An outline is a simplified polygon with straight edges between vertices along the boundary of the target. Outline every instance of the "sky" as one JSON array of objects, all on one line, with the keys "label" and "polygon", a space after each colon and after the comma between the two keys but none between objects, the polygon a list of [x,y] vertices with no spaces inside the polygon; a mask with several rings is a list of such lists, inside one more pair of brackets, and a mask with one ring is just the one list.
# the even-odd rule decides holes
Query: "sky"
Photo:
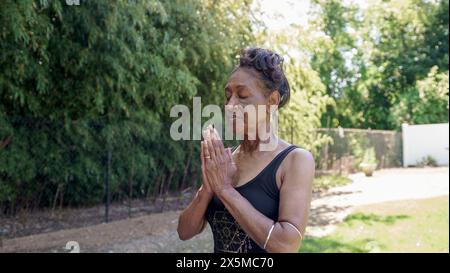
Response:
[{"label": "sky", "polygon": [[[290,24],[294,23],[305,27],[308,23],[308,12],[312,6],[311,1],[309,0],[256,0],[256,2],[260,4],[261,9],[266,16],[262,19],[270,29],[277,30],[287,28]],[[366,0],[341,0],[345,4],[350,3],[354,3],[358,5],[363,9],[367,7],[370,1]]]},{"label": "sky", "polygon": [[311,5],[309,0],[256,0],[259,2],[261,9],[266,16],[262,19],[270,29],[276,30],[285,28],[293,23],[301,25],[307,25],[308,17],[307,13]]},{"label": "sky", "polygon": [[[263,18],[260,18],[271,31],[287,30],[291,24],[295,24],[306,27],[308,25],[309,13],[313,7],[312,0],[255,0],[255,3],[259,4],[260,8],[263,13]],[[351,3],[358,5],[362,10],[368,7],[371,0],[342,0],[343,4],[347,5]],[[289,52],[289,56],[296,57],[302,56],[300,52],[296,49],[290,48],[285,49]],[[351,61],[352,57],[351,52],[347,52],[346,64],[348,67],[352,67]]]}]

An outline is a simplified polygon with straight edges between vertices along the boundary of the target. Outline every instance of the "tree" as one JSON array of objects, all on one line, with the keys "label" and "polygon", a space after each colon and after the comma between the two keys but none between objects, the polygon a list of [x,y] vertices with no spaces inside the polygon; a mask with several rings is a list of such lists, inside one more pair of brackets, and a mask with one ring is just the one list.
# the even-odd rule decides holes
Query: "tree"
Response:
[{"label": "tree", "polygon": [[[13,213],[19,208],[48,206],[56,200],[64,205],[86,205],[100,202],[104,195],[103,190],[108,151],[112,153],[111,191],[113,200],[119,200],[128,194],[129,183],[134,186],[132,196],[139,197],[178,189],[187,173],[198,173],[199,163],[189,159],[199,151],[192,143],[172,141],[169,134],[170,108],[176,104],[192,105],[192,96],[201,96],[208,104],[222,100],[222,86],[240,48],[252,40],[251,1],[215,1],[211,0],[193,1],[134,1],[118,0],[82,1],[79,6],[69,6],[63,1],[29,1],[2,1],[0,12],[0,144],[0,209]],[[199,182],[193,178],[192,185]]]},{"label": "tree", "polygon": [[[399,0],[395,1],[374,0],[363,6],[332,0],[316,1],[315,25],[323,35],[317,41],[316,48],[313,52],[313,68],[319,72],[321,78],[335,102],[322,118],[322,126],[337,126],[362,128],[389,129],[399,128],[400,121],[390,114],[401,98],[416,86],[416,82],[425,78],[432,67],[437,65],[439,73],[448,71],[448,1]],[[331,122],[327,122],[330,116]]]},{"label": "tree", "polygon": [[425,79],[416,82],[416,86],[412,87],[405,93],[401,95],[392,110],[391,118],[396,122],[414,124],[441,123],[449,122],[449,117],[448,113],[449,109],[449,72],[438,73],[438,67],[434,66],[430,71],[428,75]]}]

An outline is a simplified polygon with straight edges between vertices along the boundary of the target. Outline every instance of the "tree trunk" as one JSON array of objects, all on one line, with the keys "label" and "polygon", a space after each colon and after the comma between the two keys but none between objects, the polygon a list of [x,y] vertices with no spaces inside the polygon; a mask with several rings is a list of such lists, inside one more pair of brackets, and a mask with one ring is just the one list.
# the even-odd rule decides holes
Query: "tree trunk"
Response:
[{"label": "tree trunk", "polygon": [[131,173],[129,179],[129,188],[128,205],[128,217],[131,217],[131,209],[132,191],[132,184],[134,173],[134,160],[132,160],[131,167]]},{"label": "tree trunk", "polygon": [[64,193],[65,193],[64,189],[64,185],[61,185],[60,195],[59,204],[59,209],[62,210],[64,197]]},{"label": "tree trunk", "polygon": [[162,204],[161,207],[160,211],[163,212],[165,206],[166,200],[168,196],[171,182],[175,169],[173,168],[170,172],[169,176],[167,180],[167,183],[165,183],[165,188],[166,189],[162,188],[162,191],[164,191]]},{"label": "tree trunk", "polygon": [[52,215],[53,215],[56,205],[58,196],[60,191],[61,185],[62,184],[58,184],[56,192],[54,197],[52,209]]},{"label": "tree trunk", "polygon": [[5,140],[1,140],[0,143],[0,150],[4,148],[11,142],[12,138],[12,136],[7,137]]},{"label": "tree trunk", "polygon": [[185,186],[185,182],[188,170],[189,170],[190,163],[192,158],[193,149],[192,145],[192,141],[189,145],[189,153],[187,163],[185,166],[183,175],[182,180],[180,186],[177,190],[180,191],[180,190],[184,190]]}]

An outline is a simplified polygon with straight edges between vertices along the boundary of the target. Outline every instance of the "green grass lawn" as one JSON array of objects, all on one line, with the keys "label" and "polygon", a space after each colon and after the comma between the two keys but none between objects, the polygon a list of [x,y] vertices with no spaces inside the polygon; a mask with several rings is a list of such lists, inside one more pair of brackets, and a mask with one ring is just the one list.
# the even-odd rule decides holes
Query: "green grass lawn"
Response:
[{"label": "green grass lawn", "polygon": [[319,238],[306,237],[299,252],[423,252],[449,252],[449,196],[444,196],[429,199],[398,201],[358,207],[347,217],[343,223],[339,224],[335,232],[327,236]]}]

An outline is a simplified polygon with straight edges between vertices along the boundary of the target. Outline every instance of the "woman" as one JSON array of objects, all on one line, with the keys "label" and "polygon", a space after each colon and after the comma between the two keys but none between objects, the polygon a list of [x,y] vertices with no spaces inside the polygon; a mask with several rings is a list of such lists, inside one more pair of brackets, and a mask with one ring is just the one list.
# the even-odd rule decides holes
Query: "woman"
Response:
[{"label": "woman", "polygon": [[[179,217],[178,233],[181,240],[187,240],[200,233],[208,222],[212,229],[214,240],[214,252],[297,252],[303,237],[308,217],[315,166],[314,159],[310,153],[272,135],[272,139],[276,139],[276,147],[268,152],[257,148],[263,143],[258,134],[255,139],[248,138],[248,132],[253,126],[245,115],[244,122],[244,138],[234,152],[224,148],[219,136],[216,131],[209,126],[201,144],[201,155],[203,183],[192,201]],[[240,64],[233,70],[225,87],[226,106],[237,106],[244,107],[248,105],[265,106],[269,115],[271,106],[283,107],[289,99],[290,91],[288,82],[283,71],[283,58],[269,50],[258,48],[252,48],[243,51],[240,58]],[[268,126],[267,122],[261,121],[263,117],[257,116],[255,127]],[[237,118],[235,114],[232,119],[235,126]],[[233,126],[236,134],[239,129]]]}]

